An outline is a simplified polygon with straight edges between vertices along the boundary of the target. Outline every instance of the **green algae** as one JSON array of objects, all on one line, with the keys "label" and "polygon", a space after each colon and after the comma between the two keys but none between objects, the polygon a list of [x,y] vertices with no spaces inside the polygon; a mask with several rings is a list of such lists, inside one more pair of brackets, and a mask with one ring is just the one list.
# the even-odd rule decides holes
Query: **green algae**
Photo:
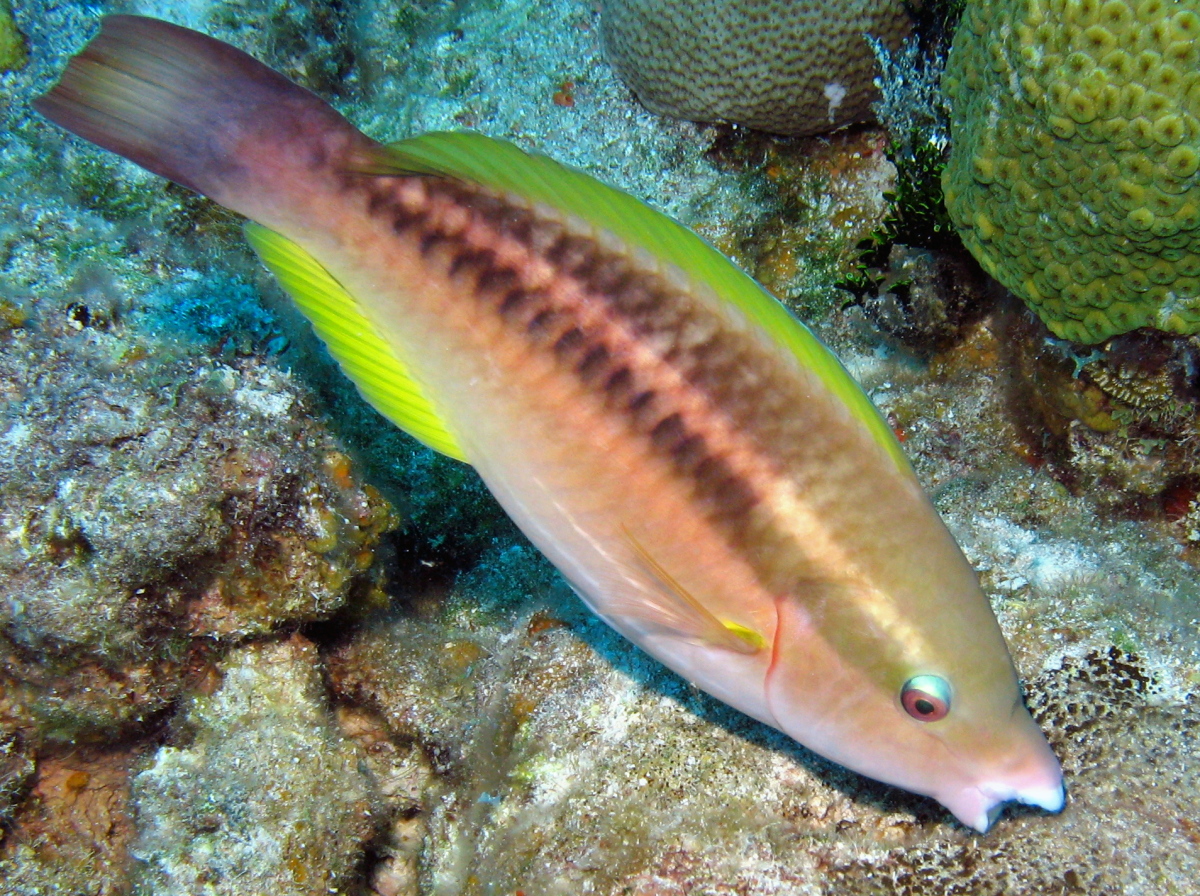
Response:
[{"label": "green algae", "polygon": [[0,0],[0,72],[8,72],[20,70],[25,66],[28,60],[28,52],[26,39],[17,26],[13,16],[11,0]]}]

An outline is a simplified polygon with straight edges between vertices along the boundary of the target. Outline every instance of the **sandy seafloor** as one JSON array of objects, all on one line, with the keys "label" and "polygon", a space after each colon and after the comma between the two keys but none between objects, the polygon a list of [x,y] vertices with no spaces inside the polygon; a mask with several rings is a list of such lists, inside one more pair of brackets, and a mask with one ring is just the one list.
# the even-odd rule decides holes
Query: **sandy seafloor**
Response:
[{"label": "sandy seafloor", "polygon": [[[1099,490],[1069,491],[1019,447],[1008,322],[1020,310],[1002,303],[944,352],[924,361],[892,344],[856,309],[834,302],[826,265],[801,258],[789,267],[783,291],[817,316],[809,320],[900,430],[924,484],[982,576],[1038,715],[1065,767],[1070,801],[1061,815],[1011,808],[986,836],[964,829],[934,804],[842,771],[690,688],[593,619],[464,472],[396,435],[353,396],[241,243],[236,223],[146,174],[64,137],[28,109],[107,11],[155,14],[229,39],[307,82],[378,139],[469,126],[572,163],[666,210],[751,266],[749,230],[770,227],[772,208],[761,179],[710,154],[717,129],[659,119],[638,106],[600,58],[597,16],[585,1],[489,0],[472,4],[210,2],[17,3],[16,20],[30,43],[29,65],[0,79],[6,121],[0,151],[0,495],[0,894],[420,894],[1194,894],[1200,891],[1200,601],[1193,530],[1161,519],[1120,516]],[[806,246],[830,248],[876,219],[890,172],[875,131],[797,144],[825,166],[808,197]]]}]

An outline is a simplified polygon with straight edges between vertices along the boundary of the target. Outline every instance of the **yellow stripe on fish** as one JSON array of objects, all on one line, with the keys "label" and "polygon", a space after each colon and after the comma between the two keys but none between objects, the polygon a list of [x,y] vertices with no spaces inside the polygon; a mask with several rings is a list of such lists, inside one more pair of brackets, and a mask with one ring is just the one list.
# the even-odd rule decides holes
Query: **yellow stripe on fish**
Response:
[{"label": "yellow stripe on fish", "polygon": [[386,147],[362,135],[325,103],[234,48],[187,29],[140,17],[116,16],[68,67],[59,85],[36,103],[44,115],[84,137],[248,216],[247,236],[369,402],[428,446],[473,464],[504,508],[595,612],[638,645],[710,693],[849,768],[939,800],[965,823],[985,831],[1002,804],[1014,800],[1057,811],[1064,798],[1059,766],[1026,710],[998,625],[970,567],[921,490],[894,436],[863,392],[816,337],[709,244],[648,206],[579,172],[478,134],[429,134]]}]

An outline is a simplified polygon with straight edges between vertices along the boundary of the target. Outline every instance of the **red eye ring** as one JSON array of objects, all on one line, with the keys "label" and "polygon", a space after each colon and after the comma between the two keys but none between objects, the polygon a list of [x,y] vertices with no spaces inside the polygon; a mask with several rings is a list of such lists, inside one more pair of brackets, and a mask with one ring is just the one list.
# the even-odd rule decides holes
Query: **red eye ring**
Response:
[{"label": "red eye ring", "polygon": [[946,717],[950,710],[950,688],[948,682],[938,676],[930,675],[920,675],[912,678],[903,686],[900,697],[902,706],[911,717],[921,722],[931,722],[940,720]]}]

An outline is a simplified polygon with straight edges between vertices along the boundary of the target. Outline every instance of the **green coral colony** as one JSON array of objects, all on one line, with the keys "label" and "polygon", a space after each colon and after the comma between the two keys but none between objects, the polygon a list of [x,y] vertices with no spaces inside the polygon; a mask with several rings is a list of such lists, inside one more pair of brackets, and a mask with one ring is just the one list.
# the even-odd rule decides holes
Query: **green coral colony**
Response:
[{"label": "green coral colony", "polygon": [[1144,326],[1185,335],[1200,332],[1200,4],[1194,0],[999,0],[968,5],[948,61],[944,85],[951,107],[954,147],[943,178],[947,207],[967,246],[988,272],[1027,302],[1058,337],[1091,343]]}]

